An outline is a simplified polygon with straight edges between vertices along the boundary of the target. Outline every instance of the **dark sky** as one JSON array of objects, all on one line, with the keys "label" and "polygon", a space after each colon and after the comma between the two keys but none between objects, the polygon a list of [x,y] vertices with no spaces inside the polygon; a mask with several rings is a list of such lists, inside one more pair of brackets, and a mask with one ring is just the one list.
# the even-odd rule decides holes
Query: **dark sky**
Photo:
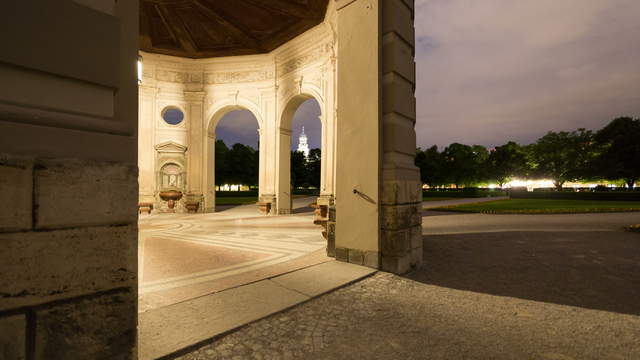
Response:
[{"label": "dark sky", "polygon": [[441,147],[453,142],[494,146],[513,140],[525,144],[532,142],[548,131],[571,130],[581,127],[598,129],[613,118],[621,115],[640,116],[640,0],[416,0],[417,123],[416,127],[418,146],[425,147],[436,144]]},{"label": "dark sky", "polygon": [[[226,114],[220,121],[216,129],[216,135],[217,139],[222,139],[230,148],[234,143],[239,143],[258,148],[258,123],[252,113],[246,110],[237,110]],[[309,149],[320,148],[321,136],[321,123],[319,118],[321,111],[317,101],[310,99],[301,104],[294,115],[292,126],[292,150],[297,149],[299,136],[304,125],[306,135],[308,136]]]},{"label": "dark sky", "polygon": [[[522,144],[531,143],[548,131],[574,130],[580,127],[598,129],[617,116],[640,117],[640,0],[416,0],[417,131],[417,145],[423,148],[436,144],[441,148],[453,142],[482,145],[492,147],[514,140]],[[217,134],[230,145],[236,142],[257,146],[257,122],[246,112],[232,112],[220,122]],[[302,124],[308,134],[311,148],[320,147],[320,109],[313,99],[299,107],[293,126],[292,148],[296,147]]]}]

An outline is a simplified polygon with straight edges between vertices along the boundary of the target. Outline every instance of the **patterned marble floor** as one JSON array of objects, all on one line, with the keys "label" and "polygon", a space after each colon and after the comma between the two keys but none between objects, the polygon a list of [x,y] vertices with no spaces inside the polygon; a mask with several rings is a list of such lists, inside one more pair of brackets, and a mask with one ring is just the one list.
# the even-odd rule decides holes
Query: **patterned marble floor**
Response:
[{"label": "patterned marble floor", "polygon": [[[141,312],[173,304],[263,279],[330,260],[325,254],[325,242],[321,235],[321,228],[312,224],[313,216],[311,212],[299,212],[293,215],[281,216],[261,216],[254,205],[247,205],[209,214],[173,214],[141,215],[139,222],[139,257],[140,281],[139,292]],[[303,198],[294,200],[294,208],[303,209],[313,198]]]}]

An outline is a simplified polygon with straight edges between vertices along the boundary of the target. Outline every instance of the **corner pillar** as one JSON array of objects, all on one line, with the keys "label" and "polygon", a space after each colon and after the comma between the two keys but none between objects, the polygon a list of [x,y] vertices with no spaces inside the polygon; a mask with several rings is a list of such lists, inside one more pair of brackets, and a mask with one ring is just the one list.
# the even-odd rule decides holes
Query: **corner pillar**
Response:
[{"label": "corner pillar", "polygon": [[337,4],[338,14],[338,74],[336,174],[336,222],[335,227],[336,259],[378,268],[395,273],[405,273],[422,264],[421,197],[419,171],[414,165],[415,147],[415,78],[413,11],[413,0],[339,0]]},{"label": "corner pillar", "polygon": [[292,196],[291,173],[290,165],[291,149],[291,139],[292,131],[289,129],[279,128],[277,145],[278,149],[277,154],[276,171],[277,177],[276,192],[276,214],[290,214],[292,211]]}]

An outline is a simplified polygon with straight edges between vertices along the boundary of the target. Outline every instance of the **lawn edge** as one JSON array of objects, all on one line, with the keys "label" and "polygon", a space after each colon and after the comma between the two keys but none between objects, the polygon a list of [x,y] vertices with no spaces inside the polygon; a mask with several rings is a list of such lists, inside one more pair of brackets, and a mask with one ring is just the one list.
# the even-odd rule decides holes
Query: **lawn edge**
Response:
[{"label": "lawn edge", "polygon": [[[458,209],[451,207],[440,207],[436,208],[423,209],[426,211],[443,211],[448,212],[471,213],[477,213],[495,215],[507,214],[512,215],[527,215],[562,214],[574,214],[597,213],[617,213],[636,212],[640,212],[640,208],[635,208],[631,209],[627,208],[605,208],[585,209],[579,210],[557,209],[524,210],[476,210]],[[640,232],[640,229],[636,230]]]}]

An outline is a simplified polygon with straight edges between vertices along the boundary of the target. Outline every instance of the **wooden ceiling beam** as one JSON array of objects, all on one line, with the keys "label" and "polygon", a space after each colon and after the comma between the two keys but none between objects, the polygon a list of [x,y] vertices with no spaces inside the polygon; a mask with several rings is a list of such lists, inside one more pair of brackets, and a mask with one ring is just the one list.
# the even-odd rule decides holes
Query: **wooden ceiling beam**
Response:
[{"label": "wooden ceiling beam", "polygon": [[214,21],[226,30],[227,34],[245,46],[254,49],[258,52],[265,52],[260,42],[246,33],[238,26],[227,19],[226,19],[214,11],[201,0],[193,0],[193,5],[202,12],[202,14],[210,20]]},{"label": "wooden ceiling beam", "polygon": [[198,51],[197,47],[190,34],[181,20],[171,16],[171,13],[167,10],[166,6],[160,5],[155,5],[161,18],[177,45],[178,44],[188,53],[194,57]]},{"label": "wooden ceiling beam", "polygon": [[140,23],[139,27],[140,35],[140,48],[144,50],[151,49],[153,48],[152,39],[150,33],[150,22],[144,11],[141,11],[140,18]]},{"label": "wooden ceiling beam", "polygon": [[298,4],[294,3],[284,0],[244,0],[250,3],[279,12],[286,15],[291,16],[302,19],[324,17],[324,13],[319,16],[313,12],[303,5]]}]

